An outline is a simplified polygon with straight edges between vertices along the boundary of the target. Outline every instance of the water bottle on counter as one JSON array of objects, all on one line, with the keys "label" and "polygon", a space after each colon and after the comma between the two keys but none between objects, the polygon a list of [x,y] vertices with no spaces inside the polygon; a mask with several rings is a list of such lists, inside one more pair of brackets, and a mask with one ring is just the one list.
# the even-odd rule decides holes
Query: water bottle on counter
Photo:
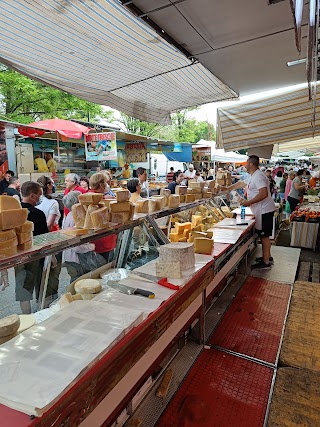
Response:
[{"label": "water bottle on counter", "polygon": [[245,206],[242,205],[241,208],[241,215],[240,213],[241,220],[244,220],[246,215],[246,210]]}]

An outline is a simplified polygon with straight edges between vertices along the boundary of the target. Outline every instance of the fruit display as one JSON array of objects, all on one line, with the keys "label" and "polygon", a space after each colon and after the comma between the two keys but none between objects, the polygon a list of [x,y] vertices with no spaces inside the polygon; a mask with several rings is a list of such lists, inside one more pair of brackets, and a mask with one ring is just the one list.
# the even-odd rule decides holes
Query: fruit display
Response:
[{"label": "fruit display", "polygon": [[291,221],[306,222],[320,222],[320,211],[313,210],[310,208],[305,208],[301,207],[303,208],[298,208],[298,209],[291,213],[290,218]]}]

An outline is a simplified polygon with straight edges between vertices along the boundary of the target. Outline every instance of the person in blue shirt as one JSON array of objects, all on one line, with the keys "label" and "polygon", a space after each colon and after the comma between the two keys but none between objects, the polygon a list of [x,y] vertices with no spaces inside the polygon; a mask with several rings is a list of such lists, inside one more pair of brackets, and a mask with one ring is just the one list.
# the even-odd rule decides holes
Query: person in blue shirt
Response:
[{"label": "person in blue shirt", "polygon": [[181,184],[184,179],[185,178],[183,173],[180,170],[174,173],[173,180],[170,184],[169,182],[168,188],[171,192],[171,194],[175,194],[175,189],[177,185],[181,185]]}]

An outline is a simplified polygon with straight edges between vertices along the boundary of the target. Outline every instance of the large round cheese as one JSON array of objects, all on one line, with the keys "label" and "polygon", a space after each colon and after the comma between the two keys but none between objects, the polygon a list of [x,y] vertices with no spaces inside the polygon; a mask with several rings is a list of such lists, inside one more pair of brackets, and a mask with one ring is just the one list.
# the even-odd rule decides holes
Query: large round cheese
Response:
[{"label": "large round cheese", "polygon": [[81,279],[75,283],[74,288],[76,292],[76,293],[85,294],[95,294],[100,292],[102,288],[102,287],[99,281],[95,279]]},{"label": "large round cheese", "polygon": [[28,329],[32,327],[35,323],[36,320],[33,314],[29,314],[25,315],[19,315],[20,321],[20,326],[18,330],[19,333],[23,332]]},{"label": "large round cheese", "polygon": [[158,263],[162,263],[164,264],[176,262],[180,262],[181,267],[181,271],[183,271],[194,267],[195,263],[195,258],[194,247],[193,243],[181,242],[171,243],[162,245],[158,248],[159,252],[159,256]]},{"label": "large round cheese", "polygon": [[4,337],[9,336],[14,334],[18,331],[20,324],[20,319],[18,315],[14,314],[1,319],[0,320],[0,337]]}]

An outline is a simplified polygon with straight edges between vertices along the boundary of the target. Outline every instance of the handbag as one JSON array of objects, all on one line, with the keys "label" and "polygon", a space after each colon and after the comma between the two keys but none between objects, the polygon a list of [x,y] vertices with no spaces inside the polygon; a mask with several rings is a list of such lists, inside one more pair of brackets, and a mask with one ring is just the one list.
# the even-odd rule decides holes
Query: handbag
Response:
[{"label": "handbag", "polygon": [[82,253],[78,253],[79,262],[86,274],[87,273],[97,269],[106,264],[106,261],[104,257],[94,251],[88,251],[90,252]]}]

